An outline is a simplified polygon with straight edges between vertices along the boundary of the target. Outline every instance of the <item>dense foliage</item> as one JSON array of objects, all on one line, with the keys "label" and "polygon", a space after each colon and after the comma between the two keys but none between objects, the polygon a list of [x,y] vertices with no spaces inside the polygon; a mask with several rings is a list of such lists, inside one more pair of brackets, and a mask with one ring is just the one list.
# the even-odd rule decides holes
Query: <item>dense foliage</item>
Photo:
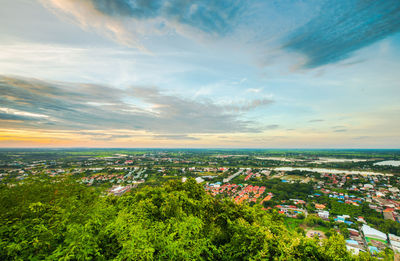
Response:
[{"label": "dense foliage", "polygon": [[119,197],[107,196],[96,190],[70,181],[57,182],[26,180],[23,184],[12,186],[1,185],[0,190],[0,260],[91,260],[155,260],[165,259],[182,260],[258,260],[262,259],[277,260],[370,260],[369,256],[355,257],[347,252],[342,235],[334,234],[327,240],[305,238],[302,234],[288,231],[278,214],[269,214],[257,207],[236,204],[229,200],[219,200],[211,197],[193,180],[189,180],[185,183],[172,181],[160,187],[145,187],[131,192]]}]

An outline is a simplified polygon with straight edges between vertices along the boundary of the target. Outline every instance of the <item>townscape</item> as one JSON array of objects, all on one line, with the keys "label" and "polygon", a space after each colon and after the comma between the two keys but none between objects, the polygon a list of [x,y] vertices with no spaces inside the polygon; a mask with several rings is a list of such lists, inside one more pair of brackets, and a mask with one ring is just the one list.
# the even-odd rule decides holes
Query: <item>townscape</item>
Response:
[{"label": "townscape", "polygon": [[201,184],[207,193],[218,199],[229,199],[238,204],[246,204],[281,217],[289,229],[297,231],[309,237],[328,238],[334,233],[341,233],[346,240],[346,248],[355,254],[366,252],[376,255],[389,249],[400,254],[400,152],[395,150],[320,150],[239,150],[233,151],[213,150],[22,150],[0,150],[0,182],[9,186],[16,186],[25,180],[34,178],[54,180],[62,178],[72,178],[78,183],[102,189],[104,193],[120,196],[127,192],[146,186],[162,186],[167,180],[179,180],[184,182],[191,177]]}]

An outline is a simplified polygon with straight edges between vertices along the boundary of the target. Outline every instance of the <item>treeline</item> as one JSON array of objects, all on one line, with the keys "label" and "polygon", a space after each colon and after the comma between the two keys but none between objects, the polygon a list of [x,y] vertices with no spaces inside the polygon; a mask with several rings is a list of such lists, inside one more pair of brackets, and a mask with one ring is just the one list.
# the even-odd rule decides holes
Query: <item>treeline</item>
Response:
[{"label": "treeline", "polygon": [[288,231],[282,221],[280,215],[265,213],[261,208],[235,204],[228,199],[218,200],[206,194],[202,187],[191,179],[184,183],[177,181],[171,181],[159,187],[145,187],[131,192],[119,197],[107,196],[95,188],[89,188],[72,181],[51,182],[44,180],[25,180],[23,184],[12,186],[0,185],[0,260],[181,260],[346,260],[373,260],[366,253],[361,256],[353,256],[346,251],[343,237],[337,234],[333,235],[327,240],[309,239],[298,233]]}]

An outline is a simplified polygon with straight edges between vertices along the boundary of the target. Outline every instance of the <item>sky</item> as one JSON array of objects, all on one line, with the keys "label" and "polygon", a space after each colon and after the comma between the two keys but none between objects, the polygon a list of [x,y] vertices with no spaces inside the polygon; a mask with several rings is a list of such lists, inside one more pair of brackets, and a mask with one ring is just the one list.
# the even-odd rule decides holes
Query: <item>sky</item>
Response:
[{"label": "sky", "polygon": [[53,147],[158,148],[400,148],[400,0],[270,0],[221,0],[215,1],[195,0],[0,0],[0,147]]}]

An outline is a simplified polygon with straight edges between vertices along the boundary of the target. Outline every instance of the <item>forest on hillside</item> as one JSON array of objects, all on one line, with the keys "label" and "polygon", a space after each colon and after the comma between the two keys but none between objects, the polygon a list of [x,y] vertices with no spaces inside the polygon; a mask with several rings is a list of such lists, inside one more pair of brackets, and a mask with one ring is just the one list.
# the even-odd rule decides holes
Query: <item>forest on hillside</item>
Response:
[{"label": "forest on hillside", "polygon": [[[21,184],[0,185],[0,260],[194,260],[375,260],[365,252],[356,257],[347,251],[342,235],[334,234],[328,239],[307,238],[299,232],[287,230],[280,215],[276,212],[268,213],[259,206],[251,207],[245,204],[237,204],[229,199],[216,199],[207,194],[201,185],[190,179],[184,183],[177,181],[170,181],[159,187],[143,187],[120,196],[108,195],[100,188],[88,187],[67,179],[54,180],[38,179],[27,179]],[[389,252],[385,259],[392,259]]]}]

